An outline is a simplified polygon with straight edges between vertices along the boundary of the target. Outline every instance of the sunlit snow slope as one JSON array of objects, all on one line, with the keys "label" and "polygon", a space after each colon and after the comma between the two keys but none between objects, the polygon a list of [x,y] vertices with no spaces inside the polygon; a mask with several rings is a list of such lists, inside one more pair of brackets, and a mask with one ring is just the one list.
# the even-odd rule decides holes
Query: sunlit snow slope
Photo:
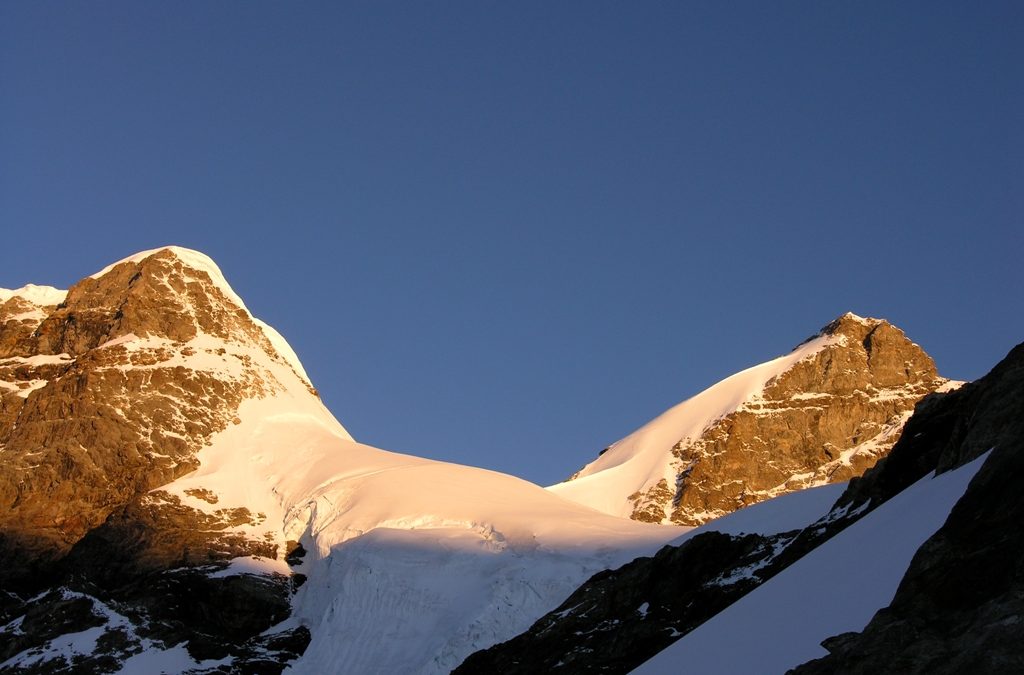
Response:
[{"label": "sunlit snow slope", "polygon": [[701,525],[739,509],[790,492],[851,479],[863,473],[891,450],[918,400],[948,383],[937,374],[932,359],[900,330],[883,319],[861,317],[846,312],[787,355],[737,373],[671,409],[613,445],[566,482],[548,488],[555,493],[608,513],[641,521]]},{"label": "sunlit snow slope", "polygon": [[628,518],[633,512],[634,506],[628,495],[650,489],[662,481],[675,485],[677,470],[670,450],[678,443],[696,439],[714,422],[758,398],[768,382],[788,370],[796,363],[841,340],[842,336],[821,336],[805,343],[789,354],[737,373],[672,408],[612,445],[597,459],[580,470],[573,479],[547,488],[551,492],[610,514]]},{"label": "sunlit snow slope", "polygon": [[[282,557],[288,540],[299,540],[308,552],[297,570],[308,577],[296,596],[292,622],[304,622],[312,631],[312,644],[290,671],[302,673],[448,673],[469,653],[520,633],[596,571],[651,552],[680,533],[680,528],[645,525],[602,514],[511,476],[384,451],[355,442],[307,386],[301,366],[280,336],[263,328],[282,360],[250,351],[246,354],[277,383],[262,396],[243,400],[234,422],[199,453],[201,468],[162,488],[193,508],[211,512],[240,505],[265,516],[256,534],[279,543]],[[236,298],[212,262],[202,254],[175,248],[180,258],[208,273],[228,298]],[[288,572],[285,561],[237,560],[232,572]]]}]

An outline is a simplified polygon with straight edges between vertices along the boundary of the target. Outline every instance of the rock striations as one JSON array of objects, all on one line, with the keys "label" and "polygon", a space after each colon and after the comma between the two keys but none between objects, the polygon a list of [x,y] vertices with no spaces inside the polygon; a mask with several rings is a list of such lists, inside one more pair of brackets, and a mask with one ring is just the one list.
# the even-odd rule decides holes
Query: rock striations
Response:
[{"label": "rock striations", "polygon": [[796,490],[846,480],[864,473],[892,448],[915,404],[923,397],[949,383],[937,375],[933,360],[894,326],[883,320],[863,318],[848,313],[835,320],[789,355],[736,374],[670,410],[612,446],[566,482],[549,488],[558,494],[605,511],[643,521],[698,525],[746,506]]}]

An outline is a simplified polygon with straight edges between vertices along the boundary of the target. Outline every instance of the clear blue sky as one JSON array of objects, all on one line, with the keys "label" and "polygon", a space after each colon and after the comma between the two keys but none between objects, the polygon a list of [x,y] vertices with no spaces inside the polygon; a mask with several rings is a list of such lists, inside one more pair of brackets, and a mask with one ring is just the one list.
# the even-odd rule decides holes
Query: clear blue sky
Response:
[{"label": "clear blue sky", "polygon": [[330,408],[357,438],[373,445],[502,470],[545,484],[562,478],[647,419],[734,371],[782,354],[844,310],[891,319],[931,353],[946,376],[976,379],[1024,337],[1024,234],[1024,3],[754,2],[436,2],[68,2],[0,3],[0,287],[45,283],[64,287],[131,252],[172,243],[199,249],[214,257],[255,314],[275,325],[293,344]]}]

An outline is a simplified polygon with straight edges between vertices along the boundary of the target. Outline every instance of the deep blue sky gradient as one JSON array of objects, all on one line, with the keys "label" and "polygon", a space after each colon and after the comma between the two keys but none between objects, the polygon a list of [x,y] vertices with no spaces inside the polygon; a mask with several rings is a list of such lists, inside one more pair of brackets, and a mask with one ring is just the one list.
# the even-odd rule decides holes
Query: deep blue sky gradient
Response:
[{"label": "deep blue sky gradient", "polygon": [[934,356],[943,375],[978,378],[1024,336],[1021,270],[1024,251],[1024,4],[1017,2],[544,3],[10,2],[0,4],[0,287],[42,283],[64,287],[128,254],[173,242],[211,254],[254,313],[276,326],[294,346],[330,408],[358,439],[382,447],[492,468],[544,483],[558,481],[653,415],[737,370],[782,354],[844,310],[891,319]]}]

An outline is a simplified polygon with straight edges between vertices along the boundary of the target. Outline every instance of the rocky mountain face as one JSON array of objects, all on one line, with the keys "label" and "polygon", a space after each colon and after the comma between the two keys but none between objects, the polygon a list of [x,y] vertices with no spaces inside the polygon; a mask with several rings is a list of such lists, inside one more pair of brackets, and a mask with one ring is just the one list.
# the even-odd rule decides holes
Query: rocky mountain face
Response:
[{"label": "rocky mountain face", "polygon": [[[232,422],[242,399],[264,397],[281,385],[260,363],[286,360],[225,284],[211,261],[193,252],[168,248],[130,259],[74,285],[62,299],[59,292],[14,292],[0,307],[0,552],[1,622],[0,662],[60,634],[101,626],[94,655],[71,667],[104,673],[114,660],[141,651],[148,640],[191,640],[188,644],[198,658],[219,658],[288,614],[289,581],[235,577],[219,579],[204,573],[239,555],[256,554],[276,557],[283,544],[263,521],[266,517],[240,506],[207,513],[185,506],[175,497],[155,489],[197,468],[197,453]],[[59,669],[61,661],[39,653],[36,665],[41,673]]]},{"label": "rocky mountain face", "polygon": [[[630,517],[637,520],[695,526],[760,501],[813,486],[846,481],[870,468],[893,447],[917,401],[948,383],[937,375],[933,360],[897,328],[885,321],[846,314],[835,320],[795,350],[794,354],[734,376],[675,408],[613,446],[566,483],[550,488],[558,494],[600,508],[607,498],[588,493],[617,490],[624,493]],[[624,472],[622,467],[643,462],[653,463],[657,470],[642,472],[634,479],[602,481],[603,473]],[[593,485],[573,486],[576,481]]]},{"label": "rocky mountain face", "polygon": [[942,527],[918,550],[890,606],[879,611],[863,632],[835,636],[822,643],[831,655],[795,669],[795,673],[962,672],[1019,672],[1024,665],[1024,647],[1019,638],[1019,617],[1024,615],[1024,542],[1019,525],[1023,503],[1017,486],[1024,477],[1024,345],[1019,346],[988,375],[955,391],[933,394],[920,402],[890,454],[850,484],[828,513],[802,529],[767,535],[714,532],[714,522],[679,545],[667,546],[655,555],[594,576],[563,603],[515,639],[474,654],[457,669],[457,673],[531,672],[627,673],[927,475],[957,469],[993,449]]},{"label": "rocky mountain face", "polygon": [[[894,663],[909,671],[1020,670],[1022,661],[1016,636],[1021,606],[1020,476],[1023,346],[985,378],[953,392],[921,349],[884,321],[844,315],[789,355],[727,379],[618,442],[571,481],[548,491],[509,476],[392,453],[356,443],[321,404],[293,353],[275,331],[252,317],[208,257],[173,247],[133,255],[64,291],[30,286],[0,295],[0,673],[277,673],[291,663],[296,672],[447,672],[465,660],[457,672],[625,672],[698,626],[927,474],[953,469],[995,448],[945,526],[920,551],[895,599],[861,634],[845,634],[826,641],[831,657],[805,665],[807,672],[877,672]],[[831,509],[813,523],[739,534],[720,523],[772,505],[770,497],[856,476]],[[695,524],[729,512],[734,514],[680,538],[681,529],[635,521]],[[557,497],[599,505],[609,516]]]},{"label": "rocky mountain face", "polygon": [[650,552],[678,534],[677,528],[644,524],[592,511],[512,476],[390,452],[356,443],[319,400],[290,348],[277,333],[251,316],[211,260],[192,250],[167,248],[135,255],[80,282],[66,293],[31,288],[2,292],[0,476],[0,672],[277,673],[287,666],[304,673],[365,672],[447,673],[473,651],[519,633],[591,574]]}]

